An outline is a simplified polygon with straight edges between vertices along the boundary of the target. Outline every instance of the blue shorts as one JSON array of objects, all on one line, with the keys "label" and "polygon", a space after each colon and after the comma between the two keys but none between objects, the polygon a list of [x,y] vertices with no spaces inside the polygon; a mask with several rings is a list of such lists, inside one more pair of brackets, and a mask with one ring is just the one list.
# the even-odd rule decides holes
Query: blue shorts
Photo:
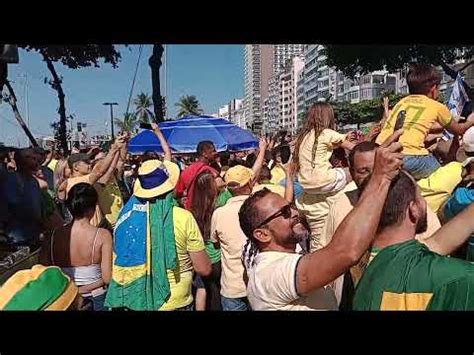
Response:
[{"label": "blue shorts", "polygon": [[225,311],[249,311],[250,309],[248,301],[246,297],[238,298],[228,298],[221,295],[221,300],[222,310]]},{"label": "blue shorts", "polygon": [[439,168],[441,167],[440,163],[437,160],[432,154],[427,155],[405,155],[403,159],[403,168],[412,175],[415,180],[419,180],[425,178],[429,176]]}]

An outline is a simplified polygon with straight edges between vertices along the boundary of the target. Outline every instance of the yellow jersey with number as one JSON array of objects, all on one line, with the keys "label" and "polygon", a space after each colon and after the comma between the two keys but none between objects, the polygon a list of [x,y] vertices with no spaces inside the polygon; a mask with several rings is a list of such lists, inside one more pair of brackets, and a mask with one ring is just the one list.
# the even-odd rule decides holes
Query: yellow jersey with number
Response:
[{"label": "yellow jersey with number", "polygon": [[429,153],[424,144],[425,139],[428,134],[431,127],[436,121],[446,128],[451,122],[452,116],[447,107],[441,103],[430,98],[424,95],[409,95],[398,102],[392,111],[390,118],[386,122],[379,135],[376,140],[376,143],[381,144],[393,133],[397,117],[400,111],[405,110],[406,114],[405,121],[403,126],[404,132],[399,140],[403,147],[402,153],[406,155],[428,155]]}]

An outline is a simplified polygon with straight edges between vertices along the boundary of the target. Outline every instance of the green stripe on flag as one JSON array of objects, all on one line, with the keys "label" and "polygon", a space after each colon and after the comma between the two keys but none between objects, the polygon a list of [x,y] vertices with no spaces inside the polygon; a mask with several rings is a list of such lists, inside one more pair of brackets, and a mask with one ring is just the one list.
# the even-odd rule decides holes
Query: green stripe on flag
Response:
[{"label": "green stripe on flag", "polygon": [[69,283],[69,281],[58,268],[48,268],[35,280],[29,281],[21,290],[17,292],[2,310],[21,310],[30,311],[43,310],[53,303],[66,289]]}]

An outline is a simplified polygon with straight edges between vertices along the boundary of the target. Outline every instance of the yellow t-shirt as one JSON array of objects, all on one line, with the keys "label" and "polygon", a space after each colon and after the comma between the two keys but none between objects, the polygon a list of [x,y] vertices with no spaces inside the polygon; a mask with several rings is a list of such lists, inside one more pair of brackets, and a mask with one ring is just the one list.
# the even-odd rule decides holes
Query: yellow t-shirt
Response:
[{"label": "yellow t-shirt", "polygon": [[173,220],[176,248],[178,259],[178,266],[176,270],[167,270],[170,287],[171,295],[169,299],[159,310],[172,310],[187,306],[193,302],[192,290],[193,270],[192,262],[190,257],[189,252],[197,252],[205,250],[204,242],[198,226],[191,212],[179,207],[173,207]]},{"label": "yellow t-shirt", "polygon": [[461,163],[457,162],[452,162],[439,168],[432,174],[429,177],[416,181],[421,190],[421,194],[426,200],[430,208],[436,213],[438,212],[441,207],[449,198],[458,184],[462,181],[462,175],[463,167]]},{"label": "yellow t-shirt", "polygon": [[[66,188],[66,194],[68,194],[71,188],[76,185],[80,183],[85,183],[90,184],[90,180],[89,179],[90,175],[84,175],[86,176],[75,177],[67,179]],[[96,206],[96,208],[95,213],[90,222],[92,226],[98,227],[103,219],[104,217],[98,202]],[[101,188],[98,184],[94,184],[93,186],[99,195]]]},{"label": "yellow t-shirt", "polygon": [[52,159],[47,166],[52,171],[54,172],[57,164],[58,162],[58,160],[54,159]]},{"label": "yellow t-shirt", "polygon": [[286,175],[285,171],[284,170],[281,166],[277,165],[271,169],[271,177],[272,175],[270,182],[273,184],[278,184],[283,180],[285,179]]},{"label": "yellow t-shirt", "polygon": [[114,181],[105,185],[97,184],[98,196],[98,202],[101,210],[108,222],[114,227],[121,209],[122,209],[123,205],[123,200],[121,192],[114,178]]},{"label": "yellow t-shirt", "polygon": [[299,182],[306,191],[308,190],[320,188],[333,182],[336,180],[336,170],[331,166],[330,160],[333,150],[334,145],[342,143],[347,136],[330,129],[324,129],[319,136],[316,149],[314,160],[312,159],[313,145],[315,141],[315,134],[314,130],[305,136],[299,149],[299,159],[300,167],[298,175]]},{"label": "yellow t-shirt", "polygon": [[393,132],[397,117],[400,111],[405,110],[406,112],[405,121],[403,126],[404,132],[399,140],[403,147],[402,153],[406,155],[428,155],[429,153],[424,144],[425,139],[428,134],[431,127],[436,121],[446,128],[451,122],[452,116],[447,107],[441,103],[430,98],[424,95],[409,95],[398,102],[385,124],[376,140],[376,144],[382,144]]}]

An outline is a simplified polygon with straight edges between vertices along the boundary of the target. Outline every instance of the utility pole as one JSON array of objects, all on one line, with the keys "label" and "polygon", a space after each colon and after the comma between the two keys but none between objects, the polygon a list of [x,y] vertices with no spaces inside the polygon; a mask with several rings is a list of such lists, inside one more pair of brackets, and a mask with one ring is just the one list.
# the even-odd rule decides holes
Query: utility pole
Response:
[{"label": "utility pole", "polygon": [[113,113],[113,106],[118,105],[118,103],[114,102],[105,102],[107,103],[103,103],[103,105],[108,106],[110,106],[110,110],[111,128],[111,135],[113,141],[114,139],[114,130]]}]

